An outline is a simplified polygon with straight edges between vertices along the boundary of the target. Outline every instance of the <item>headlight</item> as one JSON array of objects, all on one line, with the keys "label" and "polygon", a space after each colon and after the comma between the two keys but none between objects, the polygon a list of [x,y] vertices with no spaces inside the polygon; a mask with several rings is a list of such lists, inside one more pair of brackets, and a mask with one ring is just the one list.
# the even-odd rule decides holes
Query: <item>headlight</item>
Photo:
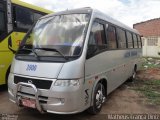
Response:
[{"label": "headlight", "polygon": [[56,83],[55,81],[54,86],[63,86],[61,87],[68,86],[78,86],[79,84],[79,80],[56,80]]}]

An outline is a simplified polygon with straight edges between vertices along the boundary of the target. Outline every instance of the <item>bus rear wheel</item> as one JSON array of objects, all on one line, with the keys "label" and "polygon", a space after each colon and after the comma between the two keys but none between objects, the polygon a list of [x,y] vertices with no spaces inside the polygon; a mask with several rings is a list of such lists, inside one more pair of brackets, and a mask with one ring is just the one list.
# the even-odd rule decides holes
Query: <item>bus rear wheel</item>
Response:
[{"label": "bus rear wheel", "polygon": [[137,67],[135,66],[131,77],[128,79],[128,82],[133,82],[134,78],[135,80],[137,69]]},{"label": "bus rear wheel", "polygon": [[93,106],[91,106],[88,110],[89,113],[94,115],[99,113],[101,110],[103,104],[106,100],[105,91],[105,89],[102,83],[98,83],[96,86],[94,93]]}]

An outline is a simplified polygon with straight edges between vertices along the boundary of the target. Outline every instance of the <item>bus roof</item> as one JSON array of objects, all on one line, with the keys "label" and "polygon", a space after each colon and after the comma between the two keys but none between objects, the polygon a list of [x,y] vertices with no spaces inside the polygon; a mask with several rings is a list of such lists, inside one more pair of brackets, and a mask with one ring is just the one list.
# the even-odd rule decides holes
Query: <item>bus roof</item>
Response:
[{"label": "bus roof", "polygon": [[120,27],[128,30],[135,33],[139,34],[140,33],[136,30],[118,21],[114,19],[108,15],[105,14],[99,11],[100,10],[93,9],[89,7],[87,7],[83,8],[75,9],[63,11],[52,14],[47,15],[43,17],[42,18],[42,19],[46,17],[50,17],[55,15],[66,14],[82,13],[92,13],[93,14],[93,18],[94,16],[96,19],[96,17],[106,21]]},{"label": "bus roof", "polygon": [[84,8],[82,8],[69,10],[68,9],[64,11],[57,12],[53,14],[54,13],[46,15],[41,18],[42,19],[47,17],[51,17],[55,15],[69,14],[74,14],[78,13],[76,14],[81,13],[91,13],[92,11],[92,9],[88,7]]},{"label": "bus roof", "polygon": [[111,17],[110,16],[103,13],[98,10],[94,9],[93,8],[93,12],[94,16],[95,16],[102,19],[103,20],[104,20],[115,25],[128,30],[135,33],[139,34],[140,33],[136,30],[132,28],[117,20]]},{"label": "bus roof", "polygon": [[11,3],[13,3],[17,5],[18,5],[32,9],[38,11],[46,13],[53,13],[53,11],[42,8],[28,3],[20,1],[21,0],[11,0]]}]

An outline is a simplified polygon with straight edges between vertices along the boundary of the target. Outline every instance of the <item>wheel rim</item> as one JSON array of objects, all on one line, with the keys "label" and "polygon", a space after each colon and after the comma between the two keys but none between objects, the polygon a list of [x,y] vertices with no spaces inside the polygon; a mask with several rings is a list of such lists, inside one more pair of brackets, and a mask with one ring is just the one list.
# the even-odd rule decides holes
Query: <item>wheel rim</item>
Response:
[{"label": "wheel rim", "polygon": [[135,70],[132,77],[134,78],[132,79],[134,79],[136,75],[136,74]]},{"label": "wheel rim", "polygon": [[103,101],[104,97],[103,99],[104,96],[102,90],[98,90],[96,94],[96,107],[99,109],[102,105]]}]

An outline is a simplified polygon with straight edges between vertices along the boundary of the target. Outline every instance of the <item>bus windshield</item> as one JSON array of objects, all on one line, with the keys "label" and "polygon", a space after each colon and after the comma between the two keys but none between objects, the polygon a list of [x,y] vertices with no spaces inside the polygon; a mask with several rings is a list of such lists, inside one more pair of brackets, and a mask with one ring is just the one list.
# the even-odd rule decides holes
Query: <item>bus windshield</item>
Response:
[{"label": "bus windshield", "polygon": [[[34,49],[34,50],[38,56],[42,57],[45,56],[62,56],[60,55],[67,56],[79,56],[82,50],[85,33],[89,19],[89,14],[69,14],[65,15],[56,15],[51,17],[45,18],[40,19],[30,32],[27,35],[23,41],[23,43],[20,48],[23,48]],[[24,49],[23,54],[33,55],[35,53],[31,52],[25,52],[25,50]]]}]

